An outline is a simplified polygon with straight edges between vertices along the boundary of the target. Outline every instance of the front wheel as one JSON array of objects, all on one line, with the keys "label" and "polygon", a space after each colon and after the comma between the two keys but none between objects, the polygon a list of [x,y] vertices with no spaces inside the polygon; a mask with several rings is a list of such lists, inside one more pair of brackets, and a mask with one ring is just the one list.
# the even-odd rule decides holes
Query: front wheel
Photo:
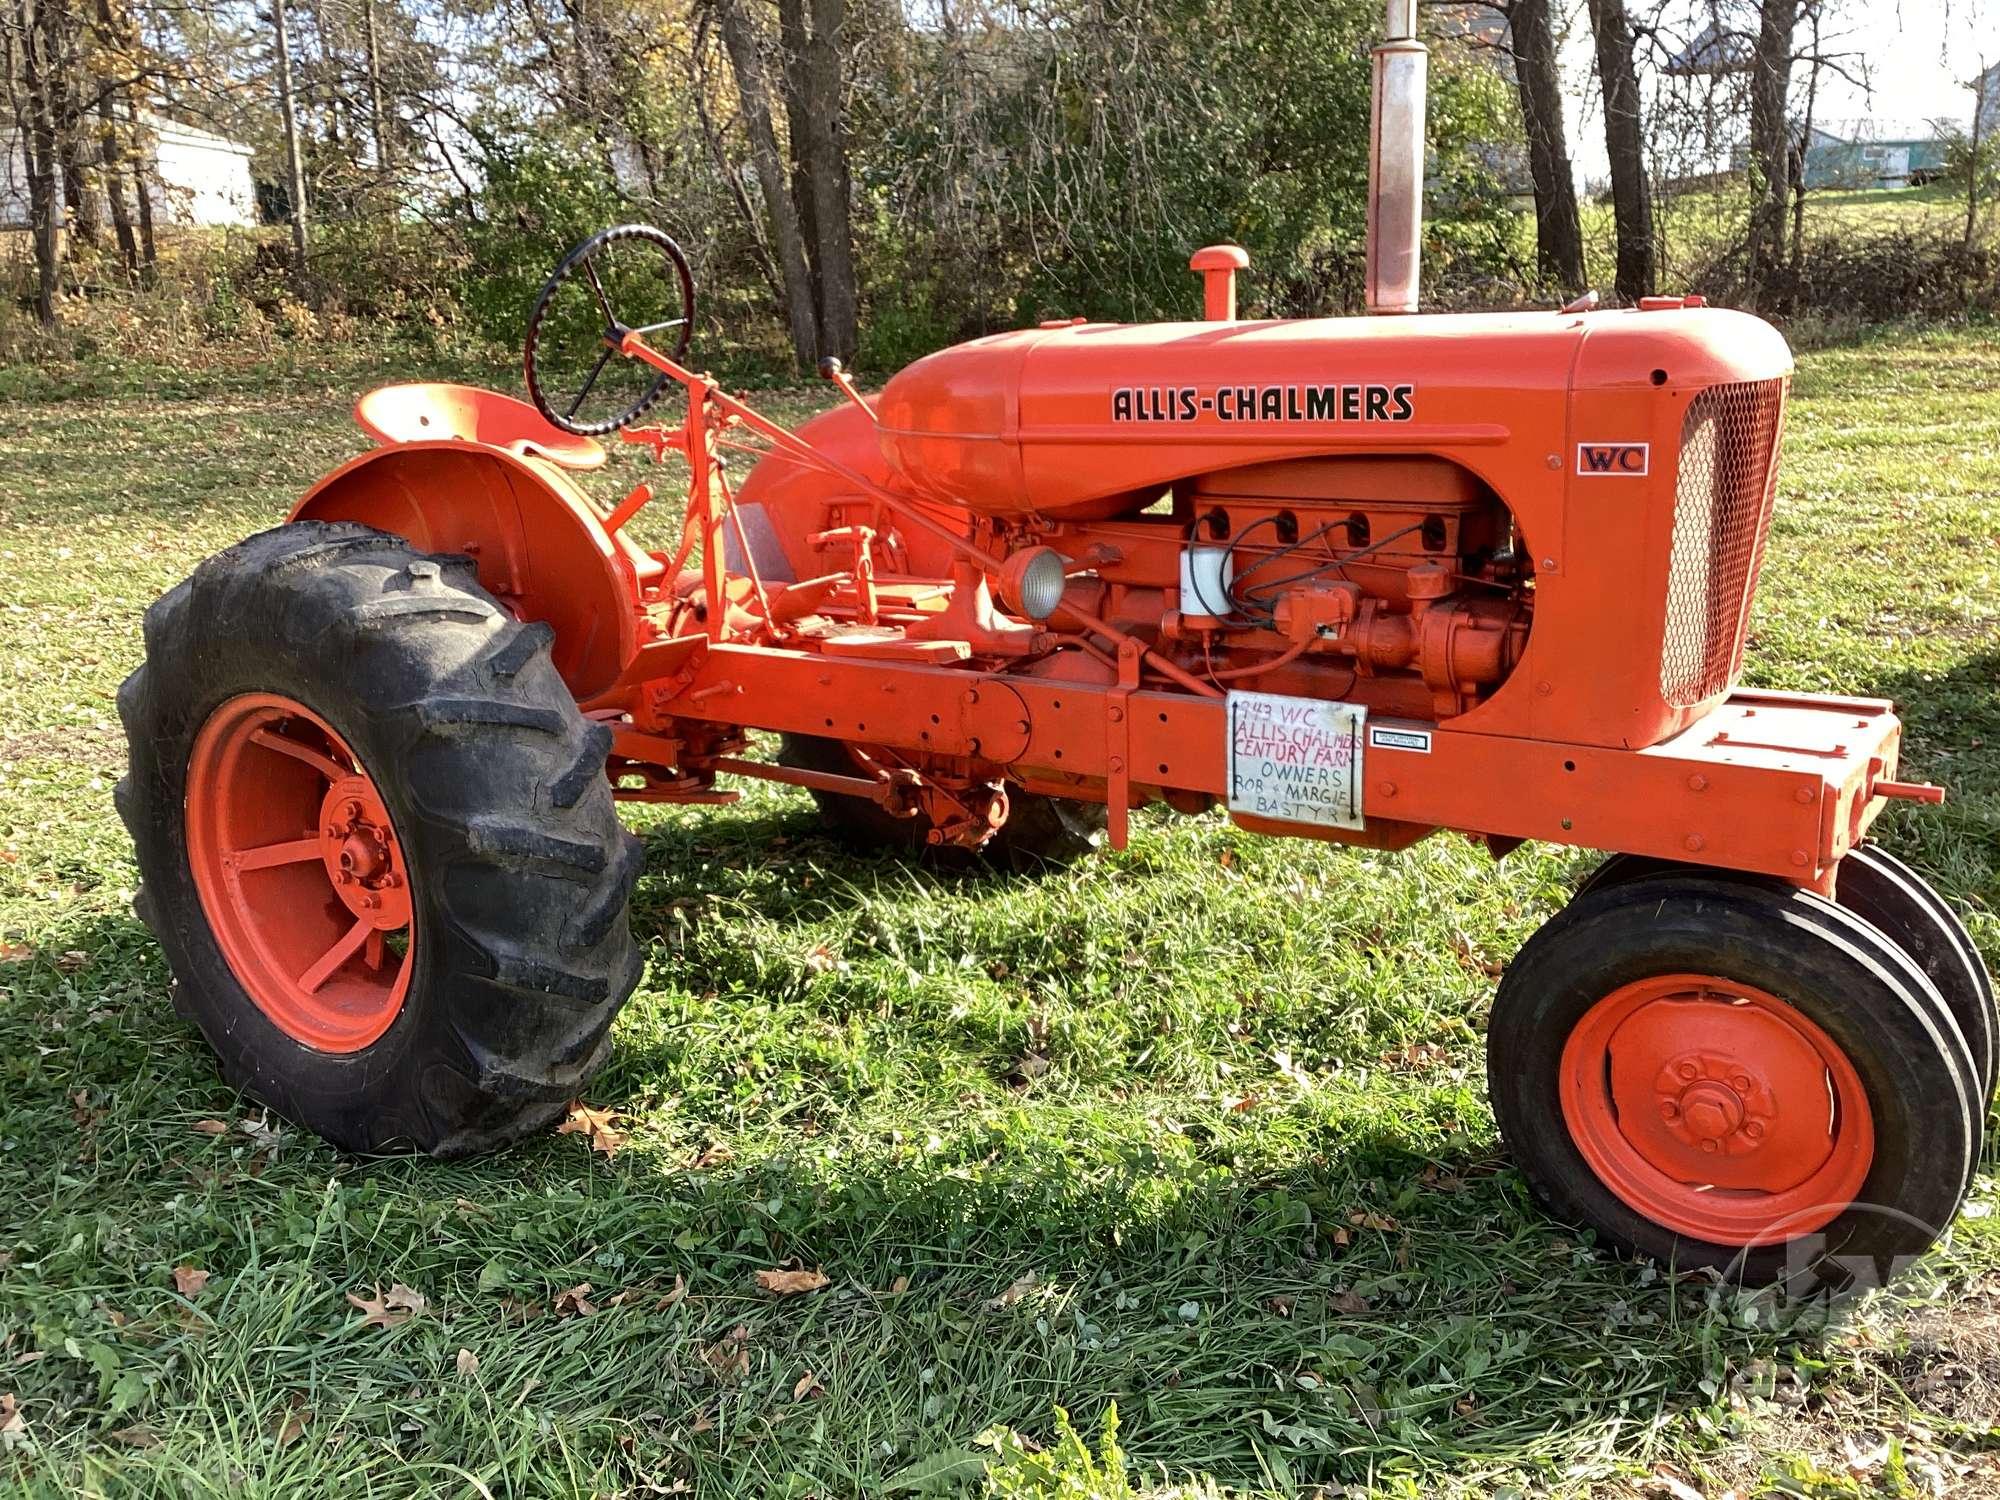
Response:
[{"label": "front wheel", "polygon": [[1858,1263],[1888,1268],[1928,1247],[1953,1218],[1980,1146],[1973,1067],[1941,1000],[1927,979],[1881,932],[1816,896],[1707,877],[1666,875],[1601,889],[1579,899],[1535,934],[1510,966],[1497,994],[1488,1037],[1489,1084],[1502,1133],[1533,1189],[1559,1217],[1593,1227],[1611,1246],[1685,1269],[1705,1266],[1748,1284],[1783,1283],[1794,1293],[1842,1286]]},{"label": "front wheel", "polygon": [[611,736],[582,717],[549,659],[549,628],[515,621],[480,585],[468,559],[424,556],[399,539],[356,525],[305,522],[262,533],[208,560],[146,613],[146,659],[118,694],[132,761],[117,797],[141,867],[140,913],[162,944],[175,978],[175,1004],[215,1048],[225,1079],[346,1150],[371,1151],[407,1144],[444,1156],[467,1154],[528,1133],[557,1116],[609,1054],[608,1027],[640,974],[625,907],[640,866],[638,845],[618,824],[603,770]]}]

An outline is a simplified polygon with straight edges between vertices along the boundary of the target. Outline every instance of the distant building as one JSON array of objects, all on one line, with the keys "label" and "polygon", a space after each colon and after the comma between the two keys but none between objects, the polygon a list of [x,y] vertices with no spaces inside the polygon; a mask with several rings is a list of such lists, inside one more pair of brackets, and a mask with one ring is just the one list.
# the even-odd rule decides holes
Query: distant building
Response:
[{"label": "distant building", "polygon": [[1906,121],[1858,120],[1816,123],[1807,142],[1804,157],[1804,185],[1809,189],[1899,188],[1924,184],[1940,173],[1945,165],[1946,140],[1934,124]]},{"label": "distant building", "polygon": [[[251,169],[252,147],[199,128],[170,120],[149,111],[141,113],[141,125],[148,137],[145,166],[156,222],[187,226],[249,226],[256,222],[256,193]],[[31,217],[25,158],[19,143],[10,131],[0,137],[0,228],[29,228]]]},{"label": "distant building", "polygon": [[1996,63],[1976,78],[1971,85],[1975,98],[1975,116],[1979,135],[1983,139],[2000,135],[2000,63]]}]

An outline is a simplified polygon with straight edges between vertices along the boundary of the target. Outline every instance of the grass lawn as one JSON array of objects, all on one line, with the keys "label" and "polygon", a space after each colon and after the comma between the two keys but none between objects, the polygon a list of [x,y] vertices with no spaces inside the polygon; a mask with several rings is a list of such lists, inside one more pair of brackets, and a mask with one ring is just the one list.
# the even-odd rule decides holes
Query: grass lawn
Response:
[{"label": "grass lawn", "polygon": [[[1750,1306],[1609,1258],[1537,1211],[1498,1149],[1483,1092],[1481,1034],[1497,971],[1594,861],[1532,846],[1500,862],[1442,835],[1399,857],[1248,838],[1216,818],[1139,817],[1131,850],[1040,879],[946,878],[831,846],[804,796],[755,784],[738,807],[639,814],[651,861],[634,913],[649,965],[589,1102],[623,1118],[615,1157],[567,1133],[468,1164],[345,1159],[232,1095],[166,1001],[164,964],[129,908],[135,874],[109,794],[124,762],[112,693],[138,657],[141,608],[209,551],[276,521],[307,480],[356,448],[350,368],[302,369],[266,381],[38,403],[17,377],[0,439],[0,1487],[54,1495],[857,1495],[992,1484],[1007,1493],[1123,1492],[1052,1441],[1063,1406],[1093,1448],[1113,1402],[1134,1485],[1270,1493],[1664,1493],[1909,1494],[1992,1492],[2000,1462],[2000,1238],[1987,1174],[1943,1250],[1836,1327],[1802,1338],[1768,1333]],[[2000,354],[1988,339],[1903,335],[1806,359],[1749,672],[1761,684],[1895,695],[1910,717],[1909,769],[1952,789],[1943,809],[1893,809],[1884,839],[1935,876],[2000,967]],[[822,1267],[826,1289],[780,1300],[758,1290],[757,1270]],[[375,1320],[354,1305],[400,1284],[423,1300],[413,1316]]]}]

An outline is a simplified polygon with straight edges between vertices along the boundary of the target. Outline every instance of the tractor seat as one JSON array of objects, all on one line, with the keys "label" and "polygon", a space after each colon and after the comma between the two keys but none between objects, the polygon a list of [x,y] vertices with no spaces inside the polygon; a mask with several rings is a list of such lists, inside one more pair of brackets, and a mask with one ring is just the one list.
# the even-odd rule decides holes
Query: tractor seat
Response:
[{"label": "tractor seat", "polygon": [[519,455],[534,454],[570,470],[594,470],[606,463],[606,451],[593,438],[565,433],[551,424],[529,403],[492,391],[458,384],[421,382],[386,386],[366,393],[356,405],[354,415],[358,424],[381,444],[444,440],[470,441],[510,450]]}]

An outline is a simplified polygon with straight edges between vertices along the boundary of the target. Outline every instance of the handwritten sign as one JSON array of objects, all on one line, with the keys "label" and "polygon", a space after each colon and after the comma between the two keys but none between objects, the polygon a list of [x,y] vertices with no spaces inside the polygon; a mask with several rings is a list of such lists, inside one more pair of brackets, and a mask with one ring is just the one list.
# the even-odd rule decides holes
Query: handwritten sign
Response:
[{"label": "handwritten sign", "polygon": [[1362,763],[1366,707],[1358,704],[1253,692],[1230,692],[1227,699],[1229,782],[1228,807],[1233,811],[1284,821],[1354,829],[1362,827]]}]

